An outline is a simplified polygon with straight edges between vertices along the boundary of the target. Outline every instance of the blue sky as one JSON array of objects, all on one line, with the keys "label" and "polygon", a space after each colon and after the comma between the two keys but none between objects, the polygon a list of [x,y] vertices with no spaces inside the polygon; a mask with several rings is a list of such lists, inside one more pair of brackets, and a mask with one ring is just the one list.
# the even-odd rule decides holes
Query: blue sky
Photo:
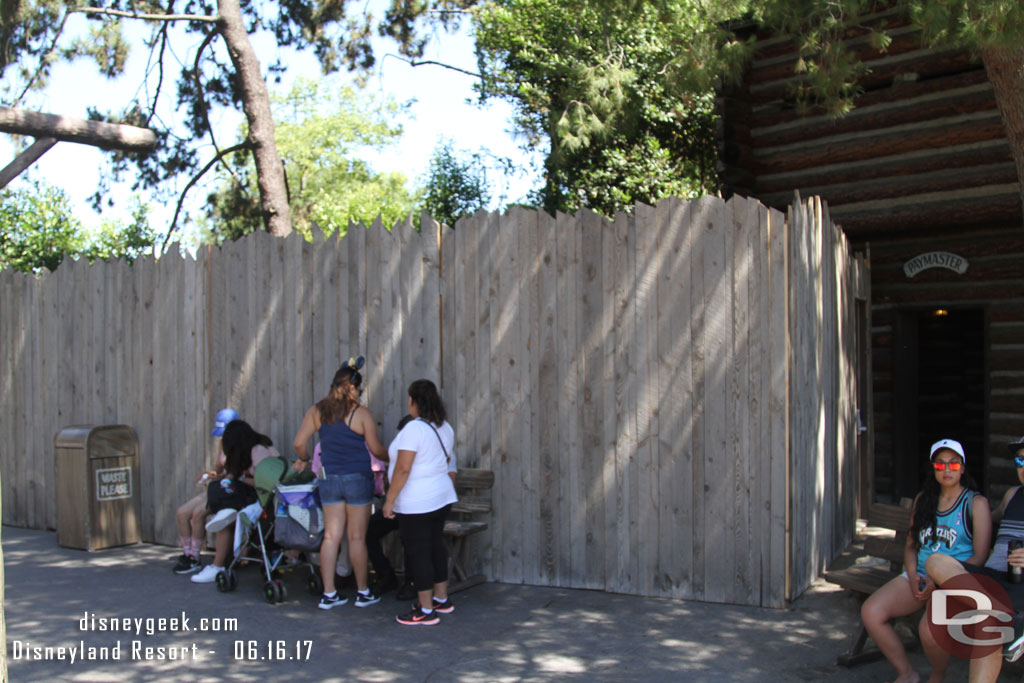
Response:
[{"label": "blue sky", "polygon": [[[405,131],[401,141],[382,152],[368,150],[364,156],[378,171],[401,171],[412,182],[425,175],[431,155],[440,139],[451,138],[456,149],[511,158],[524,172],[512,177],[501,177],[492,172],[488,177],[496,181],[495,196],[504,195],[506,203],[522,199],[538,182],[530,168],[539,169],[542,157],[524,153],[510,131],[511,106],[496,101],[483,108],[476,105],[472,89],[473,77],[448,69],[429,65],[414,67],[395,57],[394,45],[382,39],[375,45],[378,63],[366,86],[367,91],[402,101],[414,100],[409,117],[403,121]],[[86,61],[58,67],[45,93],[22,104],[26,108],[85,119],[87,106],[115,109],[138,92],[145,68],[145,54],[140,45],[129,60],[128,74],[117,81],[108,81],[97,74],[94,63]],[[64,189],[71,196],[83,224],[91,230],[98,226],[102,217],[128,217],[130,192],[127,183],[112,192],[117,205],[100,216],[86,203],[105,164],[102,150],[61,141],[32,166],[30,173]],[[465,28],[457,34],[439,34],[429,43],[427,58],[472,71],[476,70],[472,38]],[[288,72],[282,85],[269,84],[273,88],[285,88],[293,77],[318,75],[320,69],[310,55],[287,55]],[[221,144],[232,138],[241,118],[240,112],[224,112],[215,122]],[[152,223],[158,229],[170,222],[174,202],[168,206],[154,205]],[[264,65],[274,60],[279,50],[272,42],[256,42],[258,54]],[[0,159],[6,164],[15,154],[11,138],[0,134]],[[193,56],[178,44],[177,58],[189,62]],[[190,199],[202,198],[205,194],[200,186],[190,191]],[[11,190],[24,185],[26,173],[10,184]],[[181,178],[177,185],[183,188],[188,179]],[[348,75],[335,75],[339,80],[348,81]],[[174,116],[169,109],[162,116]]]}]

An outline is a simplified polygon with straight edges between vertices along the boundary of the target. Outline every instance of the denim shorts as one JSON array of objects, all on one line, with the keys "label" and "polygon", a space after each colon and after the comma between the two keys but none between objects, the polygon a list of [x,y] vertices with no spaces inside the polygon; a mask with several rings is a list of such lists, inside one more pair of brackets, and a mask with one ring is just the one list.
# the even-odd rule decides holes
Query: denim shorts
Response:
[{"label": "denim shorts", "polygon": [[363,473],[336,475],[325,474],[324,478],[318,479],[318,488],[321,505],[330,505],[344,503],[350,506],[363,506],[370,505],[373,499],[374,485],[372,473]]}]

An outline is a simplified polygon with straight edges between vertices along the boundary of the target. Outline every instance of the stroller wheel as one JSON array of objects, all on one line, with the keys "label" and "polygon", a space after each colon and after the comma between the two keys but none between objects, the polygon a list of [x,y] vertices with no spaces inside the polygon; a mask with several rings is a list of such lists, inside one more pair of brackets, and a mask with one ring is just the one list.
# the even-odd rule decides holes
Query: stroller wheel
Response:
[{"label": "stroller wheel", "polygon": [[264,595],[268,602],[273,604],[281,601],[281,592],[279,582],[267,581],[264,585]]},{"label": "stroller wheel", "polygon": [[309,592],[315,596],[320,596],[323,591],[323,585],[321,577],[318,574],[312,573],[308,580],[307,585]]},{"label": "stroller wheel", "polygon": [[217,574],[215,579],[217,588],[220,592],[227,592],[231,590],[228,574],[231,570],[227,570]]},{"label": "stroller wheel", "polygon": [[279,579],[275,579],[274,583],[278,590],[278,602],[283,602],[287,597],[287,590],[284,583]]},{"label": "stroller wheel", "polygon": [[228,591],[234,591],[236,588],[238,583],[238,579],[237,575],[233,569],[229,569],[225,572],[227,575],[227,579]]}]

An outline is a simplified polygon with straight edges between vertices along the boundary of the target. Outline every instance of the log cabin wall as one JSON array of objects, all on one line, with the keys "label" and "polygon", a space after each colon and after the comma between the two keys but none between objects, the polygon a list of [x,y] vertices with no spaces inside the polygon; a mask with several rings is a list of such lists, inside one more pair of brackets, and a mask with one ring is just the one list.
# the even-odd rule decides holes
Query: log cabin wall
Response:
[{"label": "log cabin wall", "polygon": [[[918,491],[925,469],[928,442],[936,434],[956,436],[965,442],[970,470],[991,499],[1017,481],[1003,444],[1024,434],[1024,244],[1018,178],[992,89],[981,61],[964,50],[923,48],[918,30],[893,9],[862,17],[859,28],[848,31],[846,41],[870,70],[861,83],[864,89],[850,114],[836,120],[817,108],[801,114],[796,105],[796,43],[784,37],[762,37],[742,84],[722,90],[719,99],[719,173],[724,196],[752,196],[775,208],[789,205],[794,191],[823,198],[855,249],[867,251],[871,267],[871,359],[873,394],[867,422],[873,441],[863,497],[887,501]],[[945,251],[964,259],[965,273],[934,267],[908,276],[903,266],[920,254]],[[867,26],[885,27],[894,39],[884,54],[871,47]]]}]

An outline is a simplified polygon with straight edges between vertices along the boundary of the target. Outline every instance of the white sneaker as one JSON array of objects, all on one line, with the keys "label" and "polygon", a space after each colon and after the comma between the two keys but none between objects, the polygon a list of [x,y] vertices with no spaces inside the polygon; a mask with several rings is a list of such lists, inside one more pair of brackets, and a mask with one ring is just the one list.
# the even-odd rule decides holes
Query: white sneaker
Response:
[{"label": "white sneaker", "polygon": [[205,526],[206,530],[212,533],[215,533],[225,528],[234,521],[238,513],[235,509],[226,508],[219,511],[208,520]]},{"label": "white sneaker", "polygon": [[206,566],[200,571],[191,577],[191,581],[195,583],[212,583],[216,581],[217,576],[225,571],[225,567],[219,567],[211,564]]}]

